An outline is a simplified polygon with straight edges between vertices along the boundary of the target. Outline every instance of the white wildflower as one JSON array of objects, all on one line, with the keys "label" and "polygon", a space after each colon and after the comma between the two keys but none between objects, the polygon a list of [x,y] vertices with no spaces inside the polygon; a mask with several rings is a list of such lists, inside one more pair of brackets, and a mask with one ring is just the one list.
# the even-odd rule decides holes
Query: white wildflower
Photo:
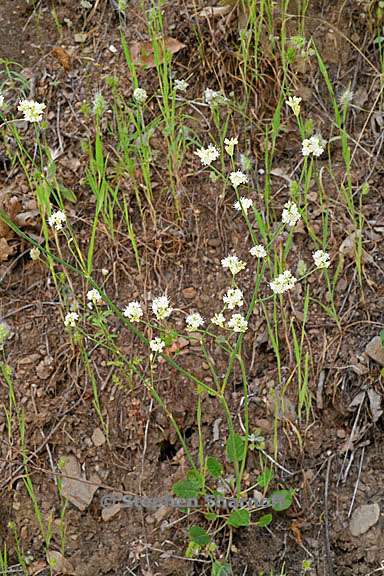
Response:
[{"label": "white wildflower", "polygon": [[35,261],[39,259],[41,253],[40,250],[36,247],[32,247],[30,251],[30,255],[31,259]]},{"label": "white wildflower", "polygon": [[236,307],[242,307],[244,303],[243,300],[243,295],[242,291],[238,288],[230,288],[227,292],[223,297],[223,300],[226,305],[228,309],[232,310]]},{"label": "white wildflower", "polygon": [[33,123],[40,122],[42,119],[43,112],[46,107],[45,103],[39,103],[35,101],[31,100],[23,100],[19,102],[18,110],[24,114],[24,120]]},{"label": "white wildflower", "polygon": [[144,104],[146,101],[148,97],[147,91],[144,89],[140,88],[136,88],[133,93],[133,98],[140,104]]},{"label": "white wildflower", "polygon": [[220,327],[220,328],[224,328],[225,318],[225,317],[223,313],[216,313],[211,319],[211,323]]},{"label": "white wildflower", "polygon": [[246,184],[248,182],[248,178],[246,174],[241,171],[234,171],[236,172],[231,172],[229,178],[234,188],[236,188],[242,184]]},{"label": "white wildflower", "polygon": [[232,316],[228,322],[228,327],[237,333],[245,333],[248,327],[248,322],[244,317],[243,315],[237,313],[232,315]]},{"label": "white wildflower", "polygon": [[201,149],[194,152],[194,154],[198,156],[200,159],[202,164],[206,166],[208,166],[220,156],[220,152],[219,151],[214,145],[210,144],[207,148],[201,148]]},{"label": "white wildflower", "polygon": [[322,138],[321,136],[317,135],[313,136],[312,135],[311,141],[312,139],[312,152],[315,157],[317,157],[321,156],[324,151],[324,148],[326,143]]},{"label": "white wildflower", "polygon": [[238,211],[242,211],[247,212],[250,207],[251,207],[253,203],[252,199],[251,199],[244,197],[240,197],[240,199],[233,204],[234,208]]},{"label": "white wildflower", "polygon": [[78,313],[74,312],[71,312],[67,313],[64,319],[64,325],[67,327],[74,327],[76,326],[76,322],[79,320],[79,316]]},{"label": "white wildflower", "polygon": [[228,154],[228,155],[232,157],[234,152],[234,148],[238,143],[238,138],[236,137],[228,139],[229,138],[225,138],[224,142],[224,146],[225,150]]},{"label": "white wildflower", "polygon": [[0,91],[0,107],[1,109],[4,105],[4,102],[5,100],[3,95]]},{"label": "white wildflower", "polygon": [[325,145],[326,143],[323,138],[319,135],[314,135],[308,139],[304,139],[302,143],[302,154],[306,157],[312,154],[316,157],[319,157],[324,151]]},{"label": "white wildflower", "polygon": [[252,256],[259,258],[263,258],[267,256],[267,253],[263,245],[256,245],[252,247],[251,248],[249,251]]},{"label": "white wildflower", "polygon": [[220,92],[207,88],[204,92],[204,99],[207,104],[211,106],[217,104],[222,104],[226,102],[227,98]]},{"label": "white wildflower", "polygon": [[244,269],[246,268],[246,263],[238,258],[236,255],[230,255],[221,260],[221,264],[223,268],[228,268],[232,274],[234,276]]},{"label": "white wildflower", "polygon": [[169,300],[167,296],[161,296],[154,299],[152,303],[152,308],[153,312],[158,320],[163,320],[170,316],[173,310],[170,304]]},{"label": "white wildflower", "polygon": [[330,254],[322,250],[316,250],[312,255],[315,265],[318,268],[328,268],[330,265]]},{"label": "white wildflower", "polygon": [[298,117],[300,113],[300,106],[302,99],[303,98],[295,96],[291,96],[287,99],[286,103],[292,110],[295,116]]},{"label": "white wildflower", "polygon": [[66,222],[66,216],[64,212],[62,211],[56,211],[51,214],[48,219],[48,223],[51,228],[53,228],[58,231],[62,230],[64,225]]},{"label": "white wildflower", "polygon": [[131,322],[139,322],[141,318],[143,315],[143,311],[141,306],[139,302],[135,301],[131,301],[126,307],[123,312],[123,315],[128,318]]},{"label": "white wildflower", "polygon": [[190,313],[186,318],[187,327],[187,331],[194,331],[196,330],[204,324],[204,321],[202,317],[199,313]]},{"label": "white wildflower", "polygon": [[92,289],[87,292],[87,297],[88,303],[89,301],[88,307],[92,308],[92,304],[95,305],[101,304],[103,301],[101,296],[97,289]]},{"label": "white wildflower", "polygon": [[281,294],[293,288],[296,284],[297,280],[288,269],[275,278],[269,285],[272,291],[277,294]]},{"label": "white wildflower", "polygon": [[180,79],[175,79],[174,84],[176,90],[178,91],[185,92],[187,89],[189,85],[187,81],[183,79],[179,80]]},{"label": "white wildflower", "polygon": [[165,343],[161,338],[157,337],[151,340],[150,339],[149,345],[151,350],[156,353],[161,353],[165,347]]},{"label": "white wildflower", "polygon": [[287,224],[290,227],[294,227],[301,218],[301,216],[297,206],[294,202],[289,201],[284,205],[284,209],[282,213],[282,220],[283,224]]}]

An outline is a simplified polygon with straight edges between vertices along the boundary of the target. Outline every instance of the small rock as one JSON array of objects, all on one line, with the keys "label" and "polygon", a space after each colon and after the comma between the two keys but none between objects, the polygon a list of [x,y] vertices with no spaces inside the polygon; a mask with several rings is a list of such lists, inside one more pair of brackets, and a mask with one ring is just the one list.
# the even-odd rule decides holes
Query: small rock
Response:
[{"label": "small rock", "polygon": [[82,32],[74,34],[74,39],[76,43],[82,43],[86,42],[87,38],[87,33]]},{"label": "small rock", "polygon": [[90,481],[86,481],[81,472],[81,468],[79,463],[74,456],[65,456],[64,461],[64,465],[61,470],[63,474],[62,485],[62,495],[83,512],[91,502],[95,493],[99,486],[100,481],[97,475],[91,475]]},{"label": "small rock", "polygon": [[102,520],[106,522],[110,520],[120,512],[121,508],[122,508],[120,503],[117,503],[110,506],[106,507],[102,509]]},{"label": "small rock", "polygon": [[105,444],[106,440],[105,436],[103,432],[100,428],[96,428],[93,432],[92,436],[92,440],[93,444],[97,447],[99,447]]},{"label": "small rock", "polygon": [[49,565],[52,569],[54,573],[57,573],[69,575],[75,575],[74,569],[70,561],[65,558],[60,552],[51,550],[47,552],[47,560]]},{"label": "small rock", "polygon": [[365,353],[374,361],[384,367],[384,348],[381,342],[380,336],[376,336],[368,343],[365,349]]},{"label": "small rock", "polygon": [[158,510],[153,514],[153,519],[154,517],[155,521],[160,523],[163,519],[167,517],[172,511],[172,508],[171,508],[167,506],[163,505],[164,506],[160,506]]},{"label": "small rock", "polygon": [[184,289],[183,288],[182,293],[183,297],[187,299],[194,299],[196,295],[196,289],[193,287],[189,287]]},{"label": "small rock", "polygon": [[350,531],[353,536],[357,537],[365,533],[373,526],[378,522],[380,515],[380,509],[379,504],[375,503],[368,505],[361,505],[353,512],[349,527]]}]

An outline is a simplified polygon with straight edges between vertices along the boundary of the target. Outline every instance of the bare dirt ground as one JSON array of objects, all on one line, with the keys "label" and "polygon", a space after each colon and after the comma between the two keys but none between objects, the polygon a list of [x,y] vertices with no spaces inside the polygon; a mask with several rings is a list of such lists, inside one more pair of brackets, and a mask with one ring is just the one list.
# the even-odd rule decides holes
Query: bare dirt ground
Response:
[{"label": "bare dirt ground", "polygon": [[[354,179],[361,181],[369,176],[369,193],[365,202],[364,283],[360,288],[349,252],[343,255],[342,270],[336,293],[343,324],[339,331],[320,308],[309,324],[308,339],[312,351],[314,423],[301,429],[303,444],[299,445],[296,432],[295,389],[287,392],[292,405],[281,421],[279,486],[299,489],[292,508],[275,519],[269,531],[254,527],[238,530],[234,536],[232,560],[235,575],[277,572],[285,561],[286,574],[299,576],[303,560],[312,556],[314,575],[353,576],[384,572],[384,518],[382,512],[374,526],[356,538],[350,532],[350,507],[376,503],[384,510],[383,447],[383,422],[370,402],[368,391],[375,391],[380,406],[383,388],[379,365],[363,354],[366,346],[383,326],[383,160],[382,149],[384,114],[377,107],[377,91],[372,90],[372,70],[365,59],[373,59],[373,33],[369,27],[364,2],[311,2],[309,27],[339,91],[350,84],[357,100],[351,135],[363,145],[356,152]],[[207,564],[184,559],[188,528],[180,512],[169,509],[121,511],[107,521],[102,516],[100,497],[108,492],[122,490],[132,494],[156,495],[169,493],[174,482],[183,477],[187,465],[173,427],[140,386],[117,386],[116,374],[98,350],[94,355],[101,405],[111,433],[107,440],[100,435],[100,424],[92,406],[92,388],[75,345],[71,349],[63,332],[56,292],[44,266],[29,259],[27,246],[19,238],[8,236],[9,253],[0,264],[0,312],[14,335],[7,345],[7,363],[13,370],[15,393],[26,414],[27,444],[31,453],[29,467],[44,514],[53,516],[53,541],[59,549],[58,506],[54,478],[59,457],[73,455],[88,479],[97,477],[100,487],[84,511],[70,504],[66,514],[67,529],[65,555],[77,576],[89,576],[133,574],[171,576],[209,573]],[[118,22],[110,3],[102,1],[85,18],[74,0],[44,5],[38,21],[27,3],[3,1],[1,5],[0,57],[21,64],[19,71],[30,79],[34,98],[47,103],[50,146],[62,150],[57,161],[62,182],[77,194],[76,212],[71,208],[81,241],[87,242],[93,205],[83,181],[85,160],[80,143],[91,131],[79,114],[81,104],[105,86],[105,78],[116,75],[128,95],[132,87],[120,47]],[[186,215],[182,225],[175,223],[172,204],[159,197],[157,226],[141,221],[132,202],[132,216],[146,268],[139,277],[129,242],[123,233],[113,242],[101,229],[96,256],[98,274],[109,269],[108,288],[122,302],[166,287],[171,297],[187,310],[195,307],[208,315],[212,296],[225,289],[219,261],[232,247],[246,258],[243,223],[233,215],[232,198],[220,205],[216,187],[191,171],[192,159],[180,176],[180,200]],[[198,98],[206,86],[223,86],[227,92],[236,91],[236,57],[232,43],[237,32],[200,22],[206,47],[207,68],[202,69],[196,55],[193,7],[180,3],[166,9],[166,29],[187,46],[173,60],[179,74],[193,73],[192,92]],[[20,446],[7,444],[4,414],[0,414],[0,541],[7,542],[10,558],[17,564],[15,544],[7,527],[11,520],[18,526],[21,544],[31,557],[30,574],[46,573],[43,544],[32,505],[23,487]],[[269,347],[261,318],[256,317],[245,341],[253,392],[250,418],[265,436],[267,449],[273,454],[273,409],[268,400],[268,391],[276,378],[273,350]],[[193,394],[188,383],[164,367],[160,367],[160,390],[193,452],[197,447]],[[277,64],[265,57],[265,83],[254,88],[254,121],[243,127],[253,147],[249,150],[261,169],[262,121],[273,109],[279,87]],[[25,214],[25,230],[39,234],[36,205],[22,174],[5,162],[0,163],[1,201],[16,214]],[[297,72],[297,86],[319,127],[325,126],[330,118],[314,67]],[[211,399],[203,415],[203,430],[212,454],[221,450],[223,422],[218,421],[215,400]],[[332,182],[324,182],[333,212],[331,243],[334,254],[352,231],[336,204]],[[282,174],[291,174],[299,159],[291,152],[294,128],[286,124],[287,140],[280,145],[275,164]],[[145,39],[145,21],[134,2],[129,5],[125,32],[128,41]],[[138,342],[116,324],[117,337],[126,355],[137,355]],[[192,345],[185,353],[184,364],[208,379],[203,363]],[[286,181],[277,175],[273,190],[275,205],[281,205],[287,196]],[[229,402],[234,415],[238,412],[242,392],[234,374]],[[303,234],[294,246],[298,259],[310,252]],[[54,48],[64,48],[71,57],[69,70],[64,69]],[[140,81],[149,91],[156,78],[150,71]],[[342,171],[341,150],[335,143],[333,162]],[[312,195],[314,219],[320,217],[315,188]],[[293,357],[287,340],[284,358],[287,367]],[[300,299],[292,295],[292,310],[300,314]],[[320,301],[325,297],[323,286],[313,286]],[[258,461],[252,454],[248,469],[257,471]],[[358,109],[372,110],[367,124]],[[356,52],[346,38],[350,38],[360,51]],[[54,7],[59,27],[51,15]]]}]

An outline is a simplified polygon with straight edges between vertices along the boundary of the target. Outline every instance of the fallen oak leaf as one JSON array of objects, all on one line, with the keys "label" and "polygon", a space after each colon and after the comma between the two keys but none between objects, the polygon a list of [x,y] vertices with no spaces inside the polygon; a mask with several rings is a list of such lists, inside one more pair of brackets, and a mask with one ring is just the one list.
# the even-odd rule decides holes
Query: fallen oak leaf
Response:
[{"label": "fallen oak leaf", "polygon": [[[129,48],[132,61],[135,65],[151,68],[156,66],[155,59],[155,50],[152,41],[148,41],[146,42],[132,42],[129,44]],[[167,53],[174,54],[186,46],[177,40],[171,37],[162,37],[157,39],[159,46],[158,63],[163,63]]]}]

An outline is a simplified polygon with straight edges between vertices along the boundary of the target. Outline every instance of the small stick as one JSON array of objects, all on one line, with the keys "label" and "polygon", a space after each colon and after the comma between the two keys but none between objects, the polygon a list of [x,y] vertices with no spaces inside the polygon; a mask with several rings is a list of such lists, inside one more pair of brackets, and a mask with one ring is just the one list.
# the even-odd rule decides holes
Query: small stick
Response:
[{"label": "small stick", "polygon": [[358,477],[356,482],[353,494],[351,503],[348,514],[348,518],[350,518],[355,500],[356,495],[360,479],[362,468],[365,451],[365,445],[362,449],[362,453],[361,455],[358,473]]},{"label": "small stick", "polygon": [[333,576],[334,573],[331,552],[329,534],[329,518],[328,499],[329,481],[331,469],[332,462],[334,457],[333,453],[328,460],[326,475],[325,483],[324,496],[324,529],[325,545],[327,568],[328,576]]}]

